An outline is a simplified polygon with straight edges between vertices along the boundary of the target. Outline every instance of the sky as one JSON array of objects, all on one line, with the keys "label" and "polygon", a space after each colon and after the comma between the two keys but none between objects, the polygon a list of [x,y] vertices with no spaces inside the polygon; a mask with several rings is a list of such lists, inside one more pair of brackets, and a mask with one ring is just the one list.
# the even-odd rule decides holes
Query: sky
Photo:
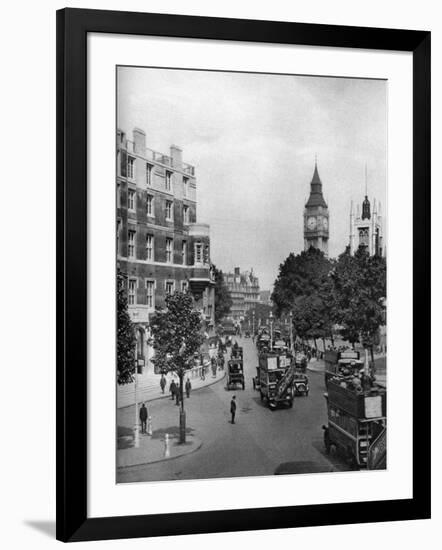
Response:
[{"label": "sky", "polygon": [[238,266],[243,270],[253,269],[260,280],[261,289],[272,289],[280,265],[291,252],[298,253],[303,250],[303,210],[308,196],[316,158],[330,217],[329,255],[334,258],[344,251],[349,239],[349,216],[351,200],[360,205],[364,199],[366,166],[368,197],[381,202],[384,217],[386,212],[387,147],[387,81],[378,80],[166,69],[137,67],[119,67],[117,83],[117,124],[131,140],[133,127],[138,127],[146,131],[146,147],[167,154],[172,143],[183,148],[183,161],[195,166],[197,182],[197,221],[210,224],[211,258],[217,267],[226,272]]}]

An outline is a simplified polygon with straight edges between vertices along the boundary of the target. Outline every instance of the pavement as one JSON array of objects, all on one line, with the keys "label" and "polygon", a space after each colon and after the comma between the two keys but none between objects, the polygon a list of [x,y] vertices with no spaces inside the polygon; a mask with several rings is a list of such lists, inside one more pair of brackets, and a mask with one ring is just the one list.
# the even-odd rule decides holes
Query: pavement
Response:
[{"label": "pavement", "polygon": [[[158,394],[145,403],[148,409],[148,414],[152,420],[152,435],[142,434],[139,426],[139,447],[135,449],[134,442],[135,407],[132,405],[117,409],[117,468],[123,468],[172,459],[195,452],[201,447],[202,441],[197,435],[192,425],[186,424],[186,441],[183,445],[179,443],[179,413],[180,407],[175,405],[175,400],[170,399],[170,394],[162,394],[160,389]],[[204,380],[197,380],[192,382],[192,390],[189,398],[184,398],[184,407],[193,398],[197,390],[219,382],[225,377],[225,370],[217,372],[216,377],[212,377],[211,370]],[[166,457],[166,434],[168,434],[169,444],[169,453]],[[154,402],[158,399],[164,399],[164,403],[160,406]]]},{"label": "pavement", "polygon": [[[137,395],[138,402],[148,401],[149,402],[158,399],[171,397],[168,391],[170,383],[173,379],[178,384],[178,377],[172,373],[166,374],[166,382],[165,393],[162,392],[160,386],[160,375],[156,374],[150,369],[144,374],[138,376]],[[225,371],[217,371],[215,377],[213,377],[211,366],[208,360],[202,365],[189,370],[188,375],[194,390],[210,385],[217,382],[225,376]],[[117,408],[121,409],[129,406],[133,406],[135,399],[134,383],[129,384],[117,387]],[[201,372],[203,368],[205,373],[204,379],[201,376]]]}]

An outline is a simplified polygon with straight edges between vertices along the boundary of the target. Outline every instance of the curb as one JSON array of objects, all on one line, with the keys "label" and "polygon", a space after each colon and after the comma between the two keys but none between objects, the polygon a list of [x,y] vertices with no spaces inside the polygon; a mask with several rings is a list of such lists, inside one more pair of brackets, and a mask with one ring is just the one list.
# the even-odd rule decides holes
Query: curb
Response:
[{"label": "curb", "polygon": [[164,462],[176,459],[185,456],[189,455],[197,451],[201,448],[203,443],[199,438],[198,441],[188,452],[184,452],[180,454],[166,458],[162,458],[149,461],[145,462],[141,462],[124,466],[117,466],[116,470],[124,470],[130,468],[151,464],[155,464],[157,463]]},{"label": "curb", "polygon": [[[224,379],[226,375],[226,371],[224,369],[222,376],[208,383],[203,386],[196,388],[192,390],[192,393],[210,386]],[[163,394],[157,396],[150,399],[146,399],[146,402],[150,402],[155,401],[161,399],[166,399],[166,398],[170,399],[170,394]],[[122,410],[126,408],[132,407],[134,406],[133,402],[132,404],[123,406],[124,407],[118,407],[118,410]]]}]

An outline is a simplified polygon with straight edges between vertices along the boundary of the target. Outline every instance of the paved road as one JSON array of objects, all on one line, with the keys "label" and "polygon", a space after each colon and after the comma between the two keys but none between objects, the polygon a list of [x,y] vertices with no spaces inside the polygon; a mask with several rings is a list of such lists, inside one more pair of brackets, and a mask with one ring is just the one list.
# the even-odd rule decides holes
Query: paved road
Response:
[{"label": "paved road", "polygon": [[[323,373],[309,373],[310,393],[308,397],[296,397],[293,408],[271,410],[260,400],[259,392],[253,390],[252,379],[256,373],[257,353],[251,339],[244,339],[238,342],[244,347],[246,390],[227,391],[224,381],[194,392],[185,403],[187,418],[187,427],[195,431],[203,442],[201,449],[192,454],[169,461],[128,468],[118,473],[118,482],[127,482],[178,479],[193,479],[261,475],[272,475],[282,462],[311,462],[316,471],[348,470],[348,466],[336,457],[330,457],[324,454],[322,425],[327,422],[325,409]],[[235,425],[231,425],[229,411],[232,394],[237,396],[237,416]],[[161,415],[162,408],[170,410],[174,406],[169,400],[155,401],[156,415]]]}]

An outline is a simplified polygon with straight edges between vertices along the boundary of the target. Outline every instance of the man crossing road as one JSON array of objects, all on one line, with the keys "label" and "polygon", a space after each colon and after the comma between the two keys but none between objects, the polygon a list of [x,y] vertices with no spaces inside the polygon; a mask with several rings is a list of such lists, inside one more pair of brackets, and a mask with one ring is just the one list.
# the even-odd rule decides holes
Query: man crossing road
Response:
[{"label": "man crossing road", "polygon": [[231,423],[234,424],[235,424],[236,406],[236,396],[233,396],[230,405],[231,419]]}]

